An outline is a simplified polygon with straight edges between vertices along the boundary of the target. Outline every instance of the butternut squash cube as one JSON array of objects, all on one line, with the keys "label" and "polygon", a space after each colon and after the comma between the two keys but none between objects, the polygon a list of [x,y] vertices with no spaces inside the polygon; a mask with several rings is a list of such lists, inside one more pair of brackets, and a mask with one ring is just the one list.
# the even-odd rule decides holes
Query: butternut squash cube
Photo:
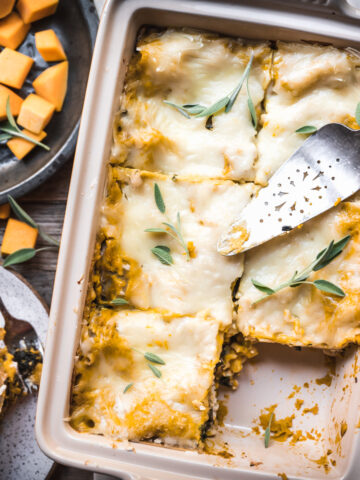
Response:
[{"label": "butternut squash cube", "polygon": [[48,62],[66,60],[67,58],[61,43],[55,32],[51,29],[35,33],[35,41],[36,47],[43,59]]},{"label": "butternut squash cube", "polygon": [[18,0],[16,7],[25,23],[30,23],[39,20],[55,13],[59,2],[59,0]]},{"label": "butternut squash cube", "polygon": [[16,12],[12,12],[10,15],[0,21],[0,45],[6,47],[16,50],[18,46],[22,43],[28,32],[30,28],[30,25],[25,24],[20,17]]},{"label": "butternut squash cube", "polygon": [[7,204],[0,205],[0,219],[7,219],[10,215],[10,204],[6,203]]},{"label": "butternut squash cube", "polygon": [[0,83],[19,89],[21,88],[33,64],[34,60],[28,56],[9,48],[5,48],[0,54]]},{"label": "butternut squash cube", "polygon": [[0,121],[6,120],[7,116],[6,111],[6,107],[8,96],[10,99],[10,109],[13,115],[13,116],[17,116],[19,113],[21,105],[22,105],[23,99],[15,93],[10,89],[0,84]]},{"label": "butternut squash cube", "polygon": [[15,219],[10,218],[7,223],[5,231],[3,238],[1,249],[1,253],[7,255],[13,253],[17,250],[25,248],[34,248],[37,240],[38,230],[32,227],[25,223]]},{"label": "butternut squash cube", "polygon": [[1,0],[0,3],[0,19],[5,17],[9,15],[11,12],[14,6],[15,2],[15,0]]},{"label": "butternut squash cube", "polygon": [[68,70],[68,62],[65,61],[48,68],[44,71],[34,80],[33,85],[35,91],[38,95],[55,105],[56,111],[61,111],[67,90]]},{"label": "butternut squash cube", "polygon": [[46,100],[35,94],[30,94],[23,102],[21,106],[19,115],[17,121],[18,124],[33,133],[38,134],[44,129],[51,119],[55,110],[55,106]]},{"label": "butternut squash cube", "polygon": [[[36,144],[18,137],[14,137],[8,141],[7,144],[8,147],[17,158],[19,160],[23,159],[27,155],[36,147]],[[25,129],[24,128],[23,133],[37,141],[42,141],[47,135],[45,131],[39,132],[41,133],[37,135]]]}]

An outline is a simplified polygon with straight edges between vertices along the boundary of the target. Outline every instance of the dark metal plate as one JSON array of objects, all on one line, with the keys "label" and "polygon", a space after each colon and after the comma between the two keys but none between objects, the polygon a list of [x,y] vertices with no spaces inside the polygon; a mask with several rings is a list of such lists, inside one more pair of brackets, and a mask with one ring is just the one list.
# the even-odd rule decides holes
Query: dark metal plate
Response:
[{"label": "dark metal plate", "polygon": [[35,188],[57,171],[74,153],[85,92],[98,23],[98,17],[92,1],[88,0],[60,0],[56,14],[34,23],[29,33],[18,51],[34,58],[35,62],[23,87],[18,93],[24,98],[33,91],[32,82],[41,72],[49,66],[42,58],[35,48],[34,32],[52,28],[61,40],[67,55],[69,63],[69,72],[68,89],[62,112],[55,113],[46,130],[47,136],[44,142],[52,148],[49,152],[37,147],[21,161],[17,160],[6,146],[0,144],[0,204],[6,203],[8,193],[15,197],[20,196]]}]

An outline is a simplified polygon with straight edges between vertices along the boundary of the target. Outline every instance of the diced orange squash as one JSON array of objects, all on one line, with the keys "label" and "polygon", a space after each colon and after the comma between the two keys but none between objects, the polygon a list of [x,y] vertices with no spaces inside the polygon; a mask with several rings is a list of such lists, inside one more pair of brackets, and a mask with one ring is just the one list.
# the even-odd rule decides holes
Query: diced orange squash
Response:
[{"label": "diced orange squash", "polygon": [[55,13],[59,0],[18,0],[16,7],[25,23],[30,23],[41,19]]},{"label": "diced orange squash", "polygon": [[6,110],[7,99],[10,98],[10,109],[13,115],[13,116],[17,116],[19,113],[21,105],[22,105],[23,99],[15,93],[10,89],[0,84],[0,121],[4,121],[7,117]]},{"label": "diced orange squash", "polygon": [[[8,147],[16,157],[20,160],[32,151],[37,145],[24,139],[18,137],[14,137],[8,141],[7,144]],[[37,135],[25,129],[22,132],[26,135],[40,142],[44,139],[47,135],[45,131],[39,132],[41,133]]]},{"label": "diced orange squash", "polygon": [[19,115],[17,121],[18,124],[33,133],[38,134],[44,129],[51,119],[55,110],[55,106],[46,100],[39,96],[35,94],[30,94],[23,102],[21,106]]},{"label": "diced orange squash", "polygon": [[10,204],[6,203],[7,204],[0,205],[0,219],[7,219],[10,215]]},{"label": "diced orange squash", "polygon": [[24,23],[20,17],[16,12],[12,12],[10,15],[5,18],[0,20],[0,45],[6,47],[16,50],[18,46],[22,43],[26,36],[30,28],[30,25]]},{"label": "diced orange squash", "polygon": [[5,48],[0,54],[0,83],[19,89],[21,88],[33,64],[34,60],[28,56],[9,48]]},{"label": "diced orange squash", "polygon": [[40,96],[47,100],[54,105],[57,111],[61,111],[66,94],[67,89],[68,71],[68,62],[65,61],[48,68],[44,71],[34,80],[33,85],[35,92]]},{"label": "diced orange squash", "polygon": [[15,0],[0,0],[0,19],[1,19],[9,15],[11,12],[14,6],[15,2]]},{"label": "diced orange squash", "polygon": [[7,223],[5,231],[3,238],[1,249],[1,253],[7,255],[13,253],[17,250],[25,248],[34,248],[37,240],[38,230],[21,221],[11,218],[10,218]]},{"label": "diced orange squash", "polygon": [[43,59],[48,62],[66,60],[67,58],[61,43],[54,30],[50,29],[35,33],[35,41],[36,47]]}]

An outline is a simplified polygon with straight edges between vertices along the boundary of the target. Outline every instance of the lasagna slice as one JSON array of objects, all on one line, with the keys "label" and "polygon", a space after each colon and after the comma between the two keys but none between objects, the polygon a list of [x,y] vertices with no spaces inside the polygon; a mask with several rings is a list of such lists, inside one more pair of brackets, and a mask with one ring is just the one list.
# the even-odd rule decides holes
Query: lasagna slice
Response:
[{"label": "lasagna slice", "polygon": [[[358,287],[360,272],[360,197],[341,203],[330,211],[306,223],[300,230],[296,229],[285,236],[277,238],[246,253],[244,271],[237,294],[236,313],[238,328],[246,337],[262,341],[274,342],[297,346],[309,346],[327,349],[339,349],[351,342],[360,342],[360,292]],[[304,285],[293,288],[286,288],[266,298],[261,302],[254,304],[263,294],[254,287],[251,280],[254,279],[269,287],[274,287],[291,278],[295,271],[301,271],[314,260],[319,252],[328,246],[332,239],[336,241],[347,235],[351,235],[350,241],[342,253],[324,268],[311,274],[309,280],[323,279],[338,285],[346,294],[344,298],[320,291],[311,285]]]},{"label": "lasagna slice", "polygon": [[83,329],[75,370],[77,381],[73,391],[73,403],[71,419],[71,425],[79,431],[106,435],[111,438],[136,441],[148,439],[193,449],[200,442],[208,420],[212,419],[214,370],[220,354],[222,339],[218,322],[205,312],[193,315],[163,315],[156,311],[121,310],[117,312],[106,308],[92,312],[87,327]]},{"label": "lasagna slice", "polygon": [[329,123],[341,123],[353,128],[359,128],[355,120],[355,110],[360,98],[360,54],[335,48],[330,46],[325,46],[278,42],[274,56],[272,70],[273,86],[267,93],[265,103],[265,113],[261,116],[262,127],[259,133],[257,142],[258,154],[256,181],[261,184],[266,184],[267,179],[301,146],[307,135],[296,133],[297,129],[309,125],[319,128]]},{"label": "lasagna slice", "polygon": [[5,332],[4,328],[0,328],[0,418],[5,408],[5,403],[10,400],[21,394],[22,390],[17,379],[17,366],[13,359],[13,357],[8,351],[4,342]]},{"label": "lasagna slice", "polygon": [[[174,445],[196,447],[212,421],[217,408],[215,396],[216,386],[222,380],[229,385],[236,385],[232,377],[240,371],[243,362],[256,354],[256,350],[232,329],[233,308],[232,285],[242,272],[242,257],[228,259],[218,254],[216,249],[218,236],[235,214],[258,189],[252,184],[242,185],[224,180],[196,180],[110,166],[108,195],[103,208],[81,340],[76,362],[71,415],[71,424],[78,430],[107,435],[113,438],[134,440],[151,439]],[[163,247],[171,261],[166,262],[155,250]],[[176,226],[183,239],[182,243],[174,238],[174,230],[170,225]],[[229,345],[221,356],[225,335]],[[123,299],[123,306],[115,306],[118,298]]]},{"label": "lasagna slice", "polygon": [[[114,128],[114,143],[111,162],[130,167],[170,174],[175,173],[179,175],[231,179],[244,181],[253,180],[255,175],[254,165],[257,155],[255,142],[256,130],[252,123],[248,105],[248,91],[258,112],[270,79],[271,51],[267,44],[244,44],[241,40],[182,30],[168,30],[163,33],[155,33],[144,37],[137,45],[137,54],[133,57],[126,76],[124,93],[121,99],[120,112]],[[208,107],[229,95],[239,83],[252,54],[254,55],[247,90],[245,81],[238,97],[228,113],[221,109],[221,113],[202,117],[184,115],[173,105],[196,104]]]},{"label": "lasagna slice", "polygon": [[[206,311],[225,326],[231,323],[232,313],[231,285],[242,273],[242,257],[225,257],[217,253],[217,241],[221,233],[257,190],[253,184],[240,185],[230,181],[218,180],[195,180],[191,178],[169,177],[163,175],[118,167],[110,167],[110,191],[103,210],[100,235],[101,251],[95,265],[96,272],[94,290],[99,300],[110,300],[121,294],[134,306],[143,309],[153,308],[180,315],[191,314]],[[164,264],[154,250],[159,246],[167,248],[173,261],[172,265]],[[155,184],[161,193],[166,208],[164,214],[159,210],[154,197]],[[177,240],[173,229],[169,225],[176,226],[180,231],[184,242],[184,246]],[[167,233],[152,231],[146,229],[164,229]]]}]

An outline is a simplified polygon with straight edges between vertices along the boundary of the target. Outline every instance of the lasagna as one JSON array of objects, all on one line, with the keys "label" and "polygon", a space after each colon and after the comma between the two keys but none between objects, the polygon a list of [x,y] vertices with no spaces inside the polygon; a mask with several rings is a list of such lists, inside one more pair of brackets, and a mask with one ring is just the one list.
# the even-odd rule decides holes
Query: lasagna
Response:
[{"label": "lasagna", "polygon": [[[263,341],[336,349],[359,339],[357,296],[359,200],[356,196],[296,231],[236,257],[223,257],[217,251],[217,239],[271,175],[304,140],[295,130],[306,124],[319,126],[335,121],[356,127],[354,115],[360,92],[358,77],[359,59],[356,54],[328,46],[243,41],[195,31],[170,29],[141,35],[128,68],[118,113],[115,118],[106,194],[102,209],[75,367],[70,416],[71,425],[78,431],[104,435],[114,439],[137,441],[145,440],[188,448],[199,448],[216,421],[218,384],[236,388],[236,377],[246,360],[256,355],[255,341]],[[343,298],[316,290],[308,285],[283,291],[255,305],[259,295],[250,279],[260,277],[270,284],[278,282],[307,263],[331,241],[350,234],[352,238],[343,252],[321,272],[324,277],[340,285],[346,294]]]}]

